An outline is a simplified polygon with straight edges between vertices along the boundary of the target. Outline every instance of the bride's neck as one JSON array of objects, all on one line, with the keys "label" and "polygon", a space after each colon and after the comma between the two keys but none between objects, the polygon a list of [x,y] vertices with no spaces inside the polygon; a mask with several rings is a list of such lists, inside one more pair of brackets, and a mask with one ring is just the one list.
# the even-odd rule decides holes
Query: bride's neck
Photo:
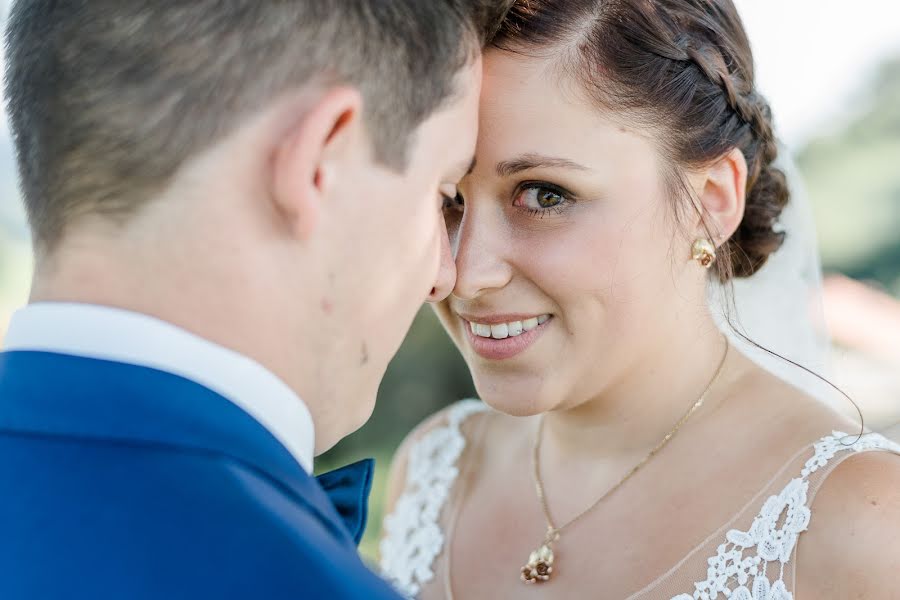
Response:
[{"label": "bride's neck", "polygon": [[554,454],[563,460],[599,456],[628,459],[634,455],[644,454],[657,445],[675,426],[697,401],[712,382],[720,365],[723,369],[711,387],[703,404],[691,418],[694,422],[714,409],[723,396],[722,389],[738,375],[733,367],[737,367],[736,352],[731,349],[723,365],[727,341],[710,320],[709,327],[702,328],[700,335],[669,338],[635,363],[630,370],[592,399],[577,406],[551,412],[544,416],[543,444],[554,447]]}]

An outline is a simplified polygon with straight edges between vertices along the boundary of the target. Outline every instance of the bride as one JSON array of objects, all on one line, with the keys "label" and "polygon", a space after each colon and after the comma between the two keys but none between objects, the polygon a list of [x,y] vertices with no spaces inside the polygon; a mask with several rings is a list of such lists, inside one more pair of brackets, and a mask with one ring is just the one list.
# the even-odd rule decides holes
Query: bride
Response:
[{"label": "bride", "polygon": [[778,219],[790,196],[783,173],[773,165],[777,152],[769,106],[755,88],[751,50],[731,0],[518,0],[485,59],[482,122],[476,165],[445,210],[459,276],[453,295],[437,309],[440,320],[466,359],[483,402],[464,401],[431,418],[409,437],[395,461],[382,550],[382,569],[408,596],[420,598],[651,598],[748,600],[897,598],[900,549],[900,449],[876,434],[865,434],[802,388],[790,385],[751,359],[721,331],[706,296],[708,286],[753,278],[793,231],[779,232]]}]

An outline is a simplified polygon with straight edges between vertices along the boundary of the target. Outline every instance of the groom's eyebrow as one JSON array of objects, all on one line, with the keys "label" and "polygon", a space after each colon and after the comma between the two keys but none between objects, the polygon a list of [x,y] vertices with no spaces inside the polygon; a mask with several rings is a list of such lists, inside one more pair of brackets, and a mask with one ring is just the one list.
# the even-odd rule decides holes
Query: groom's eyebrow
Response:
[{"label": "groom's eyebrow", "polygon": [[546,156],[534,153],[527,153],[510,160],[497,163],[496,168],[496,172],[499,177],[508,177],[517,173],[528,170],[538,168],[559,168],[582,171],[589,171],[588,167],[564,158]]}]

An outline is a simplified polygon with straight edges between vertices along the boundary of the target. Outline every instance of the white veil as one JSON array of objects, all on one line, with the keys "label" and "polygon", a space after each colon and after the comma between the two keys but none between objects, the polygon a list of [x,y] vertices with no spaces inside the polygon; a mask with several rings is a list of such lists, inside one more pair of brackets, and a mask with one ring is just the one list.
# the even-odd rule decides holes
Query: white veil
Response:
[{"label": "white veil", "polygon": [[822,300],[822,269],[819,256],[815,225],[809,199],[799,174],[790,158],[780,158],[777,165],[786,173],[792,197],[779,219],[779,229],[786,233],[785,242],[760,271],[748,279],[738,279],[733,282],[733,295],[730,284],[722,285],[715,281],[710,284],[709,297],[711,309],[719,327],[736,347],[764,368],[797,387],[826,402],[833,402],[834,390],[823,381],[801,369],[748,343],[735,329],[758,344],[826,378],[830,376],[830,341],[825,327]]}]

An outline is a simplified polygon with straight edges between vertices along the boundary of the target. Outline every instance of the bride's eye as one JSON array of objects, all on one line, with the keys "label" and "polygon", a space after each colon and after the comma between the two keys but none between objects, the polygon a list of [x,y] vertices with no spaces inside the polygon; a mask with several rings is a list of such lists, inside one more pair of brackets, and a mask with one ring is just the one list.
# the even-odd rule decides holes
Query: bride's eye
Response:
[{"label": "bride's eye", "polygon": [[560,211],[564,205],[570,202],[570,199],[566,192],[560,188],[546,183],[534,183],[530,184],[524,184],[517,192],[513,201],[513,205],[527,210],[534,214],[540,214],[552,210]]}]

